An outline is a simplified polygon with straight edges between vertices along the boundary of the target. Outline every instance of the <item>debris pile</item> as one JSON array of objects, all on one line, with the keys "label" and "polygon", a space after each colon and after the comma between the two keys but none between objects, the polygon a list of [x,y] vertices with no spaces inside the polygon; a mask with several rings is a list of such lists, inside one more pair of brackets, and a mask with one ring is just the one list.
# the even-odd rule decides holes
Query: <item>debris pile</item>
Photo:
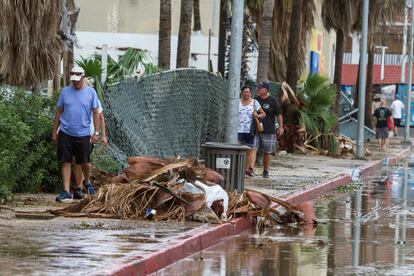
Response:
[{"label": "debris pile", "polygon": [[[263,217],[268,224],[298,222],[302,221],[301,213],[296,207],[282,200],[251,190],[247,190],[242,194],[235,192],[226,192],[220,185],[224,180],[222,176],[213,170],[204,166],[195,160],[162,159],[151,157],[131,157],[127,160],[129,165],[121,174],[111,177],[104,173],[98,178],[105,183],[100,183],[97,193],[94,197],[87,197],[80,201],[69,205],[63,209],[50,211],[56,215],[72,217],[84,217],[133,219],[174,220],[191,220],[205,222],[222,223],[222,221],[241,216]],[[271,208],[272,203],[278,203],[279,207]]]}]

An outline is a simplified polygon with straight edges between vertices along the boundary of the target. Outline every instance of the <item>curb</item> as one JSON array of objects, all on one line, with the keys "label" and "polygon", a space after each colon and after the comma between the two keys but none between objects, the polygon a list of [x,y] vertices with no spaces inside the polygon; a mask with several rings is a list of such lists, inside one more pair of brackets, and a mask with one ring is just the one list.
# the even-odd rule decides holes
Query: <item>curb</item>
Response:
[{"label": "curb", "polygon": [[[230,222],[204,229],[197,228],[181,235],[172,240],[168,245],[164,245],[154,249],[156,252],[144,255],[138,256],[121,264],[117,264],[105,270],[98,271],[95,275],[144,275],[155,272],[191,255],[221,242],[225,239],[239,234],[251,228],[252,223],[249,217],[235,219]],[[311,188],[302,190],[289,195],[285,199],[293,204],[300,204],[315,199],[340,186],[349,184],[353,181],[350,176],[346,174],[339,174],[336,177]],[[384,160],[370,162],[360,167],[361,171],[361,176],[365,177],[377,170],[381,168]],[[404,149],[388,159],[388,165],[396,165],[399,161],[407,158],[410,155],[411,149]]]},{"label": "curb", "polygon": [[101,275],[144,275],[155,272],[165,267],[189,256],[221,242],[226,238],[237,235],[251,228],[252,222],[248,217],[234,219],[230,222],[226,223],[203,230],[198,229],[194,229],[177,237],[166,246],[155,248],[156,252],[148,254],[144,256],[138,256],[133,260],[126,263],[116,265],[105,271],[101,271],[96,274]]}]

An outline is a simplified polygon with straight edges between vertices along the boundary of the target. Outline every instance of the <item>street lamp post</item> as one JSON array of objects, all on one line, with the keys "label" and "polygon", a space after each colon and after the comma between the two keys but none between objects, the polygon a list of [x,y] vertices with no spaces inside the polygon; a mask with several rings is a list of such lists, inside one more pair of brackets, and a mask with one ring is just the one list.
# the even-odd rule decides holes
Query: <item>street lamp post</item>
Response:
[{"label": "street lamp post", "polygon": [[232,1],[232,12],[230,52],[229,73],[228,114],[227,112],[226,142],[229,143],[237,143],[237,130],[238,114],[239,98],[240,82],[241,64],[242,44],[243,22],[244,1]]},{"label": "street lamp post", "polygon": [[405,3],[404,12],[404,16],[403,35],[402,51],[401,60],[401,76],[400,80],[402,84],[403,83],[405,82],[405,70],[407,59],[407,51],[406,47],[407,42],[408,20],[408,10],[409,0],[406,0]]},{"label": "street lamp post", "polygon": [[357,145],[357,158],[364,158],[364,132],[365,102],[366,77],[367,55],[367,49],[368,27],[369,4],[369,0],[363,0],[362,25],[362,33],[360,55],[361,56],[360,60],[361,64],[359,73],[359,77],[360,81],[359,84],[358,107],[358,122]]},{"label": "street lamp post", "polygon": [[384,75],[385,59],[385,51],[389,48],[385,46],[377,46],[374,48],[379,49],[381,49],[381,70],[380,79],[383,80],[384,80]]},{"label": "street lamp post", "polygon": [[410,49],[409,56],[408,73],[407,94],[406,112],[405,133],[404,138],[404,142],[409,142],[410,131],[411,113],[411,105],[412,83],[412,72],[413,54],[414,44],[413,46],[414,40],[414,27],[413,29],[414,21],[414,16],[413,12],[414,6],[414,0],[412,0],[411,3],[411,17],[410,38]]}]

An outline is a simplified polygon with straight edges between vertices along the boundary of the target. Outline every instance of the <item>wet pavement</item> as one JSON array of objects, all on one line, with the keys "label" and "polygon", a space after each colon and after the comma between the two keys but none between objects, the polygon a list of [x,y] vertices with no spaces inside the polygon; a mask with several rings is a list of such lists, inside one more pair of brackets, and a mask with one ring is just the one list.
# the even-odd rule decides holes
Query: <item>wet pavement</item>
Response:
[{"label": "wet pavement", "polygon": [[9,221],[0,221],[0,275],[88,275],[92,272],[107,268],[130,258],[153,252],[164,246],[169,241],[195,228],[200,227],[200,223],[185,223],[134,221],[127,221],[104,219],[91,219],[83,218],[77,219],[60,217],[49,220],[41,220],[17,219]]},{"label": "wet pavement", "polygon": [[351,174],[354,169],[365,164],[369,161],[378,160],[394,155],[406,147],[400,138],[392,138],[390,141],[390,149],[386,152],[380,151],[376,141],[367,143],[366,146],[370,151],[371,155],[366,157],[368,160],[355,160],[351,155],[346,158],[334,158],[326,156],[307,154],[279,154],[272,159],[269,173],[270,178],[266,179],[261,176],[263,168],[258,166],[255,170],[256,177],[247,177],[245,180],[245,187],[258,190],[262,192],[276,197],[285,196],[301,189],[306,189],[333,178],[339,174]]},{"label": "wet pavement", "polygon": [[364,181],[362,185],[353,185],[354,191],[347,193],[334,193],[314,202],[314,210],[319,222],[318,226],[314,228],[312,226],[302,227],[291,226],[274,228],[260,235],[250,232],[224,242],[187,258],[155,274],[158,275],[319,275],[414,275],[414,168],[401,167],[397,168],[389,168]]}]

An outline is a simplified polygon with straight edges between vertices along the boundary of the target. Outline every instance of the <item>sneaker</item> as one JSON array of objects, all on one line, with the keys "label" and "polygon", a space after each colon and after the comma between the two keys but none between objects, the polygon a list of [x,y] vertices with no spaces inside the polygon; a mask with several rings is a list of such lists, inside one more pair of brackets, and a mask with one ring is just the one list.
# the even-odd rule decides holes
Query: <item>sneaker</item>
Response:
[{"label": "sneaker", "polygon": [[266,170],[264,170],[263,173],[263,178],[269,178],[269,172]]},{"label": "sneaker", "polygon": [[72,199],[72,194],[66,191],[61,192],[56,198],[56,201],[59,202],[70,202],[74,199]]},{"label": "sneaker", "polygon": [[76,187],[74,190],[73,197],[73,199],[83,199],[83,195],[82,190],[80,187]]},{"label": "sneaker", "polygon": [[94,196],[96,193],[96,192],[91,182],[89,180],[86,184],[85,186],[84,184],[87,194]]}]

